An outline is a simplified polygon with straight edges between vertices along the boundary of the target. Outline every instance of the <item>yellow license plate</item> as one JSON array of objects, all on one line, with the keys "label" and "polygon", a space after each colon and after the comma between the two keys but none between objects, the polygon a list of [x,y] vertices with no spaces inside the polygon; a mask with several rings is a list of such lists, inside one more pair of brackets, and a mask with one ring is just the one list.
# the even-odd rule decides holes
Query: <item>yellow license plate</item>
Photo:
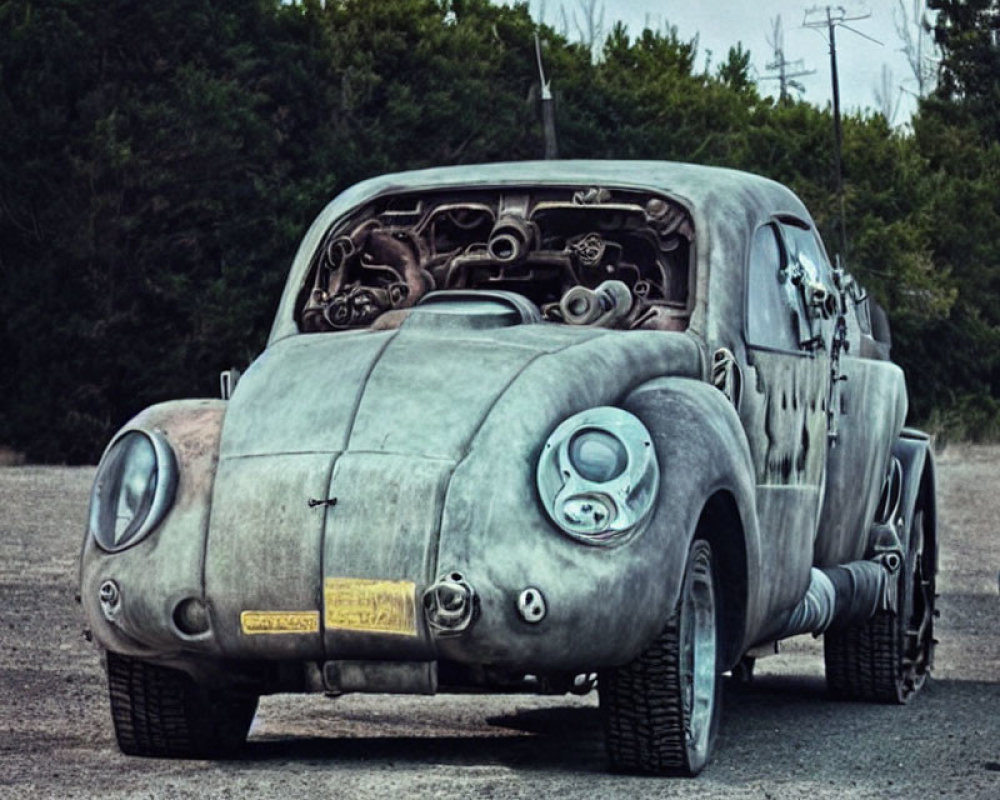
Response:
[{"label": "yellow license plate", "polygon": [[412,636],[417,636],[415,589],[414,582],[343,578],[327,578],[324,582],[325,625],[327,629],[383,633]]},{"label": "yellow license plate", "polygon": [[319,632],[319,611],[258,611],[246,610],[241,612],[240,619],[242,633],[247,635],[266,634],[310,634]]}]

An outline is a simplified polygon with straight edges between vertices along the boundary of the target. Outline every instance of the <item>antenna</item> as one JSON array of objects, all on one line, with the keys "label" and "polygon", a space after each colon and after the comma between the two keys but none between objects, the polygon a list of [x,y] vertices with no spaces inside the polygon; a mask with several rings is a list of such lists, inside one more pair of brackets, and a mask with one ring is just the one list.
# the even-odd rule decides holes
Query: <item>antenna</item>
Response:
[{"label": "antenna", "polygon": [[826,27],[830,54],[834,125],[834,162],[839,209],[839,224],[841,244],[841,250],[846,261],[847,249],[847,241],[845,219],[845,204],[843,188],[842,159],[842,136],[840,110],[839,83],[836,52],[836,27],[840,26],[878,44],[883,44],[845,24],[871,17],[870,12],[849,17],[843,6],[828,6],[815,6],[806,10],[802,26],[819,31]]},{"label": "antenna", "polygon": [[540,83],[540,93],[545,141],[544,158],[548,160],[558,158],[558,153],[554,114],[554,104],[550,84],[546,79],[543,66],[540,40],[537,31],[534,34],[535,51]]}]

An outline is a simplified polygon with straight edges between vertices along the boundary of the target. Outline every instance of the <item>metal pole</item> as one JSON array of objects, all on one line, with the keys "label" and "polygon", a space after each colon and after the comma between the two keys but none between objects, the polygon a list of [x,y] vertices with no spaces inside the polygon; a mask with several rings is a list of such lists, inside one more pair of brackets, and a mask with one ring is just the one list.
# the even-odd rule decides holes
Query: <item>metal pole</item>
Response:
[{"label": "metal pole", "polygon": [[836,178],[836,188],[839,206],[839,224],[841,243],[841,251],[846,262],[847,256],[847,249],[845,200],[843,186],[842,161],[842,135],[840,109],[839,84],[836,50],[835,26],[831,13],[831,8],[827,5],[826,10],[830,47],[834,126],[834,163]]},{"label": "metal pole", "polygon": [[[843,185],[842,154],[842,135],[840,109],[839,82],[837,63],[835,29],[839,24],[852,32],[882,46],[882,43],[846,24],[848,22],[870,18],[870,13],[849,17],[842,6],[833,7],[828,5],[814,7],[806,11],[802,26],[819,31],[825,24],[829,39],[832,90],[833,95],[834,149],[834,163],[839,211],[839,228],[841,243],[841,253],[846,262],[847,247],[845,199]],[[825,23],[822,18],[810,21],[809,16],[825,10]]]},{"label": "metal pole", "polygon": [[546,80],[543,68],[540,42],[537,31],[534,36],[535,44],[537,65],[540,83],[540,94],[545,142],[544,158],[548,160],[558,158],[558,152],[554,112],[554,103],[549,81]]}]

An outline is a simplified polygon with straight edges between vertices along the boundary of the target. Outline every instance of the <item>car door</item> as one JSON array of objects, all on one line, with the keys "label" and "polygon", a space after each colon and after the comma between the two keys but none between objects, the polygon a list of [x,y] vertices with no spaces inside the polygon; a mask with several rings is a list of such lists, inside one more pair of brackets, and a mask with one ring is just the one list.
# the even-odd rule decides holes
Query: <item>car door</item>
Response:
[{"label": "car door", "polygon": [[892,451],[904,424],[907,411],[907,392],[902,370],[889,360],[889,337],[884,313],[877,307],[883,328],[875,339],[870,315],[873,302],[850,276],[841,274],[838,281],[843,289],[830,369],[835,377],[830,394],[829,436],[830,442],[823,500],[814,552],[814,564],[823,568],[869,556],[869,531],[876,515],[884,482],[891,472]]},{"label": "car door", "polygon": [[747,260],[744,327],[747,372],[740,412],[754,461],[758,518],[765,561],[763,587],[766,603],[774,612],[792,606],[807,588],[825,476],[830,378],[830,352],[833,330],[834,293],[830,271],[816,233],[807,221],[783,216],[758,227],[752,238]]}]

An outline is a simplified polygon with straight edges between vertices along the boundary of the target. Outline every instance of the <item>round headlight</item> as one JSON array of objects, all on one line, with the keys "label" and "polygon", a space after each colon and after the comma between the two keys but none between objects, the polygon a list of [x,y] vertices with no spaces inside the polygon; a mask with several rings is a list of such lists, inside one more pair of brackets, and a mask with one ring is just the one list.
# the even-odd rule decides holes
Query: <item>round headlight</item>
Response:
[{"label": "round headlight", "polygon": [[105,550],[116,551],[137,542],[159,522],[172,500],[176,479],[176,468],[172,450],[163,438],[140,430],[129,430],[117,436],[106,452],[98,469],[91,495],[89,528],[97,543]]},{"label": "round headlight", "polygon": [[603,483],[613,480],[624,472],[628,463],[628,454],[624,445],[617,437],[603,430],[587,429],[574,434],[569,444],[569,457],[577,472],[586,480]]},{"label": "round headlight", "polygon": [[539,460],[536,477],[540,498],[550,518],[563,532],[584,543],[607,545],[622,541],[638,531],[651,516],[657,492],[659,472],[650,434],[638,417],[622,409],[604,406],[590,409],[572,416],[557,427],[544,446]]}]

